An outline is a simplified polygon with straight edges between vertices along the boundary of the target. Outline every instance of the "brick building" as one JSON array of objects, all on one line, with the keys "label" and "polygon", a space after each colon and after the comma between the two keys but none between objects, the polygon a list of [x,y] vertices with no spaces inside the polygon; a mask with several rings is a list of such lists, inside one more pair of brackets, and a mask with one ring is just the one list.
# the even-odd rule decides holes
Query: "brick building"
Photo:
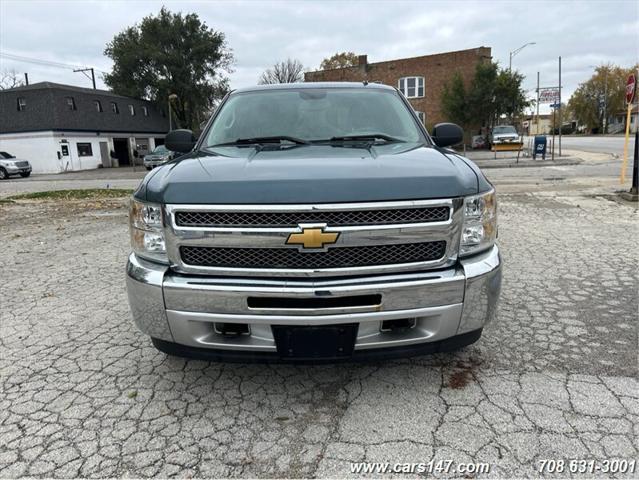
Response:
[{"label": "brick building", "polygon": [[476,64],[491,61],[491,47],[480,47],[472,49],[372,63],[368,63],[366,55],[360,55],[357,66],[310,72],[305,73],[305,82],[346,81],[362,81],[375,82],[397,87],[408,99],[423,121],[429,126],[446,120],[441,110],[441,97],[445,85],[450,83],[455,72],[459,72],[467,86],[474,75]]}]

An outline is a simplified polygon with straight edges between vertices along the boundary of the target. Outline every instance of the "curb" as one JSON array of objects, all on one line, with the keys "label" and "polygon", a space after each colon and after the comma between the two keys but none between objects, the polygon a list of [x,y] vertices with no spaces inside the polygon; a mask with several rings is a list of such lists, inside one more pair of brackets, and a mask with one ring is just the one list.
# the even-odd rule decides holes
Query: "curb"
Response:
[{"label": "curb", "polygon": [[520,160],[518,164],[515,160],[510,160],[506,162],[502,160],[473,160],[473,162],[483,169],[498,168],[527,168],[553,166],[560,166],[577,165],[583,163],[583,160],[579,158],[574,157],[553,161]]}]

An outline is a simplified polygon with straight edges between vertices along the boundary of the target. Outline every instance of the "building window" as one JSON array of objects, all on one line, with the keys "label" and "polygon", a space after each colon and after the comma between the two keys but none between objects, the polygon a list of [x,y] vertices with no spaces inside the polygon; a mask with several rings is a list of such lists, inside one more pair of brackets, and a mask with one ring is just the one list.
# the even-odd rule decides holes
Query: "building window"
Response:
[{"label": "building window", "polygon": [[97,112],[103,112],[103,109],[100,101],[98,100],[94,100],[94,105]]},{"label": "building window", "polygon": [[111,102],[111,111],[116,114],[119,114],[119,110],[118,106],[116,102]]},{"label": "building window", "polygon": [[403,77],[399,79],[398,88],[406,98],[415,98],[424,97],[424,77]]},{"label": "building window", "polygon": [[424,126],[425,124],[425,113],[421,111],[416,111],[417,114],[420,121]]},{"label": "building window", "polygon": [[71,111],[77,110],[76,109],[76,105],[73,97],[66,97],[66,101],[67,109]]},{"label": "building window", "polygon": [[24,111],[26,108],[26,99],[23,97],[18,97],[17,100],[17,110],[20,111]]},{"label": "building window", "polygon": [[129,112],[131,116],[134,116],[135,114],[135,110],[133,105],[129,104],[128,107]]},{"label": "building window", "polygon": [[92,156],[92,147],[91,143],[77,143],[77,148],[78,156],[81,157]]},{"label": "building window", "polygon": [[147,106],[142,106],[143,115],[146,117],[148,117],[148,110]]}]

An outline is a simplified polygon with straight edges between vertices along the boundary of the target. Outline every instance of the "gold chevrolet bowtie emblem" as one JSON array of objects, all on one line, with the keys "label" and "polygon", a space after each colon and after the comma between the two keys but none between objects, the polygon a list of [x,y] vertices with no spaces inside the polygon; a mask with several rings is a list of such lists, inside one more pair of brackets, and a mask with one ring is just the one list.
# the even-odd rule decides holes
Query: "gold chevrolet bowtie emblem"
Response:
[{"label": "gold chevrolet bowtie emblem", "polygon": [[286,244],[291,245],[300,245],[305,249],[316,249],[323,248],[325,245],[334,244],[337,240],[339,233],[335,232],[324,232],[322,228],[302,228],[302,232],[298,233],[291,233],[287,239]]}]

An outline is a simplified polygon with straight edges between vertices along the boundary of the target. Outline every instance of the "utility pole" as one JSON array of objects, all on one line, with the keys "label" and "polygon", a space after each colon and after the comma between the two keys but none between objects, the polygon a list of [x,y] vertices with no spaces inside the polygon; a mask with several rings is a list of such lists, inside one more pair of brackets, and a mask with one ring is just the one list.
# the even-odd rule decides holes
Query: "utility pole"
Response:
[{"label": "utility pole", "polygon": [[561,82],[561,56],[559,56],[559,92],[558,90],[559,100],[558,104],[559,106],[559,158],[562,154],[562,108],[561,91],[562,87]]},{"label": "utility pole", "polygon": [[[635,126],[635,137],[634,154],[634,158],[632,174],[632,184],[630,192],[631,194],[636,196],[639,195],[639,125],[636,121]],[[637,118],[639,119],[639,97],[636,93],[636,85],[635,88],[635,99],[637,103],[638,114]],[[635,78],[639,77],[639,71],[638,71]]]},{"label": "utility pole", "polygon": [[604,102],[603,109],[604,107],[603,126],[603,133],[606,134],[607,132],[607,97],[608,75],[608,66],[606,66],[605,74],[604,95]]},{"label": "utility pole", "polygon": [[28,74],[26,71],[24,74],[25,81],[25,85],[28,86],[29,84]]},{"label": "utility pole", "polygon": [[630,193],[634,195],[639,195],[639,127],[636,127],[635,138],[634,155],[634,159],[632,175],[632,184],[631,188]]},{"label": "utility pole", "polygon": [[[95,68],[86,68],[82,69],[74,69],[73,72],[78,72],[82,73],[88,78],[92,80],[93,88],[95,91],[96,87],[94,69]],[[90,77],[85,73],[89,71],[91,72],[91,76]]]},{"label": "utility pole", "polygon": [[172,129],[172,117],[171,113],[172,109],[171,102],[174,99],[178,98],[178,94],[169,94],[168,97],[168,103],[169,123],[169,131],[173,130]]},{"label": "utility pole", "polygon": [[537,72],[537,91],[536,89],[537,94],[536,113],[537,120],[536,125],[536,133],[538,136],[539,132],[539,121],[540,123],[539,114],[539,110],[540,90],[540,72]]}]

